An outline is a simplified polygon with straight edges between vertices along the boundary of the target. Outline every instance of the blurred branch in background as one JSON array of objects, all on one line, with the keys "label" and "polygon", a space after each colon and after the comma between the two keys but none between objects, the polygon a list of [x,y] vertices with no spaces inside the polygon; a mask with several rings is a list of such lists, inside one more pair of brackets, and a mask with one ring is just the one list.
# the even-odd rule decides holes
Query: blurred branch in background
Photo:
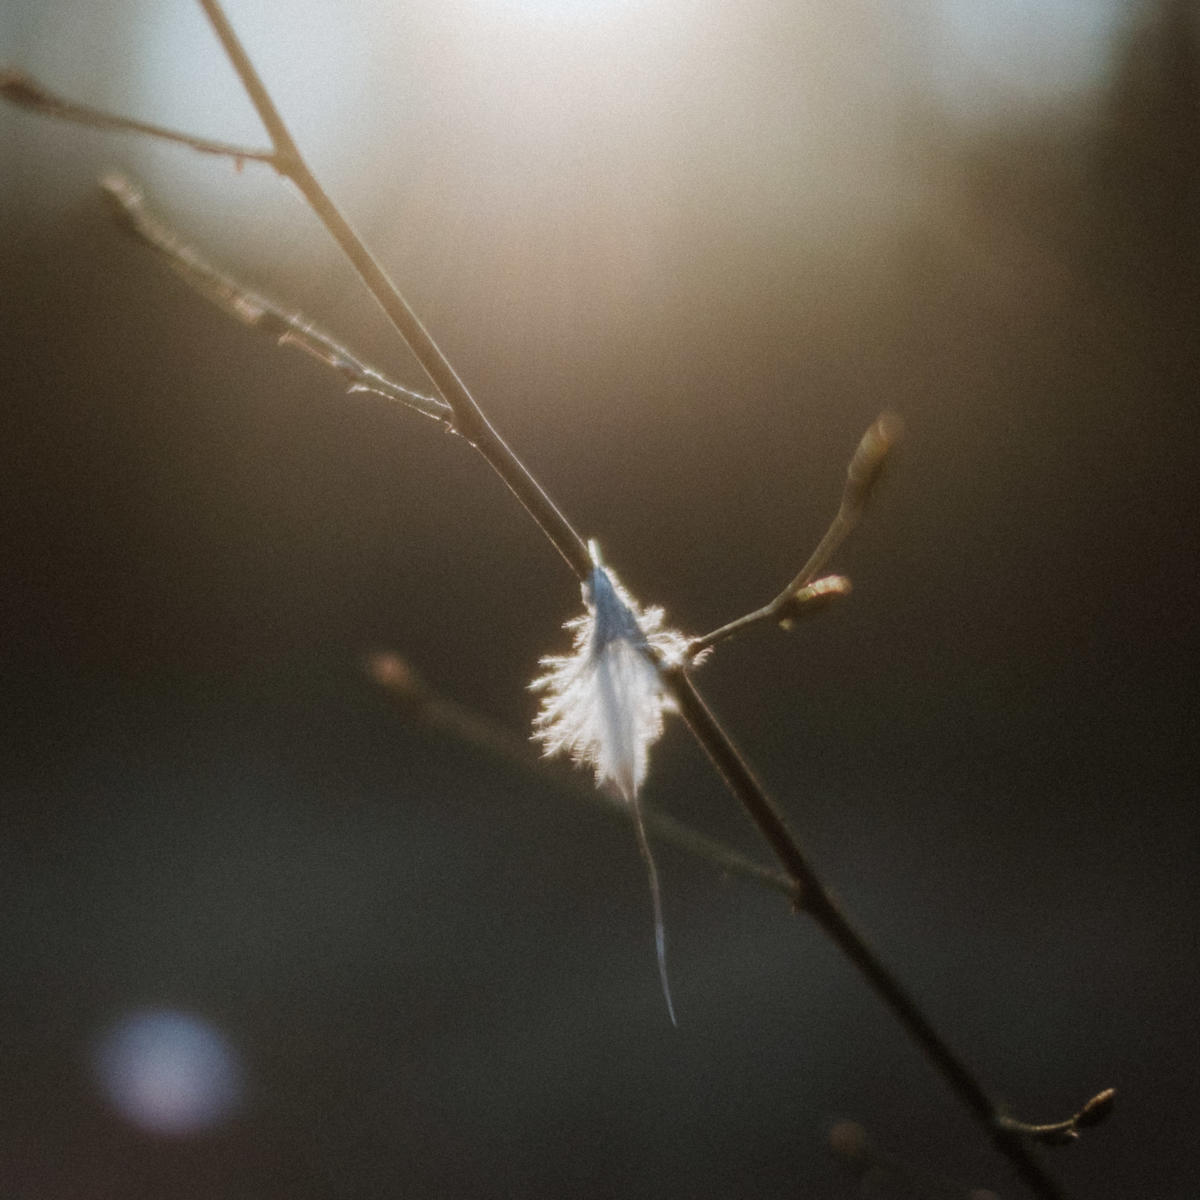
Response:
[{"label": "blurred branch in background", "polygon": [[[597,806],[627,822],[632,818],[631,808],[622,798],[581,782],[579,774],[559,771],[536,753],[531,740],[437,693],[397,654],[382,651],[371,654],[366,663],[367,674],[390,695],[404,719],[450,737],[573,797]],[[725,873],[752,881],[795,899],[795,886],[786,876],[763,867],[721,843],[648,806],[644,813],[646,826],[666,842],[706,860]]]},{"label": "blurred branch in background", "polygon": [[828,1138],[829,1148],[835,1158],[858,1182],[858,1191],[861,1196],[885,1200],[1002,1200],[994,1191],[965,1185],[881,1149],[873,1142],[862,1125],[852,1120],[839,1120],[830,1128]]}]

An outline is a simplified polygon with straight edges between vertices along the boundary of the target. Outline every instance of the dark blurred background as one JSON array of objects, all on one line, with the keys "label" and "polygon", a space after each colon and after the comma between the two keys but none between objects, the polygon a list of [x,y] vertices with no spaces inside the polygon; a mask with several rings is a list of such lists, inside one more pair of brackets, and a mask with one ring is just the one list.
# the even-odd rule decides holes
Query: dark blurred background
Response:
[{"label": "dark blurred background", "polygon": [[[833,511],[854,442],[881,408],[902,412],[909,433],[866,525],[837,562],[856,581],[852,600],[788,637],[769,631],[721,648],[699,680],[846,904],[988,1086],[1030,1120],[1063,1117],[1104,1085],[1121,1090],[1116,1116],[1052,1163],[1075,1197],[1194,1196],[1197,1173],[1196,485],[1200,212],[1200,20],[1186,0],[1017,3],[554,0],[238,4],[229,8],[303,148],[500,428],[636,594],[698,633],[765,601],[792,575]],[[344,397],[324,369],[235,327],[113,227],[93,182],[111,166],[133,173],[172,222],[219,262],[322,323],[409,385],[424,381],[311,215],[270,172],[0,108],[4,753],[0,805],[0,1195],[17,1198],[798,1197],[1024,1194],[855,973],[773,894],[660,848],[678,1031],[658,994],[645,874],[629,827],[452,739],[414,726],[365,675],[365,655],[393,649],[443,693],[521,735],[536,707],[525,687],[579,605],[577,586],[496,479],[456,438],[379,400]],[[198,9],[184,2],[15,0],[0,19],[4,59],[79,100],[221,138],[263,140]],[[759,857],[755,834],[679,727],[655,754],[647,800]],[[884,1165],[864,1183],[829,1151],[836,1121],[859,1121],[881,1152],[929,1176]]]}]

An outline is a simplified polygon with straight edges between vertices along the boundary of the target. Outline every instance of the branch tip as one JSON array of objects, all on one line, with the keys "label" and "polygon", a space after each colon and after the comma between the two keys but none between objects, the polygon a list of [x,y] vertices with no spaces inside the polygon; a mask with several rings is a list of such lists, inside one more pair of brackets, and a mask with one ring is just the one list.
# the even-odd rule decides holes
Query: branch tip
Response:
[{"label": "branch tip", "polygon": [[1006,1134],[1022,1137],[1047,1146],[1062,1146],[1072,1144],[1079,1139],[1081,1130],[1099,1125],[1111,1115],[1115,1103],[1116,1089],[1108,1088],[1090,1098],[1080,1111],[1063,1121],[1045,1124],[1031,1124],[1001,1115],[997,1121],[998,1128]]},{"label": "branch tip", "polygon": [[896,413],[884,412],[879,416],[862,437],[848,467],[843,503],[859,510],[865,506],[881,477],[888,458],[894,446],[903,434],[904,425],[901,417]]},{"label": "branch tip", "polygon": [[293,346],[339,374],[349,394],[373,394],[403,405],[452,428],[452,411],[445,401],[413,391],[383,375],[299,313],[288,310],[212,265],[148,208],[141,186],[115,171],[100,178],[99,186],[121,229],[158,253],[175,273],[201,295],[230,316],[280,346]]},{"label": "branch tip", "polygon": [[1116,1088],[1107,1088],[1090,1099],[1076,1116],[1075,1121],[1076,1126],[1080,1128],[1091,1128],[1104,1122],[1111,1114],[1115,1106]]},{"label": "branch tip", "polygon": [[[619,795],[577,783],[574,776],[559,773],[534,751],[529,740],[448,699],[426,683],[405,658],[391,650],[376,650],[366,655],[362,663],[366,675],[394,701],[401,716],[419,726],[445,734],[540,780],[552,784],[627,821],[631,815],[631,806]],[[787,897],[798,907],[800,888],[793,880],[752,860],[728,846],[646,805],[642,814],[648,828],[665,841],[711,863],[723,873],[755,882]]]},{"label": "branch tip", "polygon": [[800,571],[772,601],[760,608],[691,641],[689,651],[692,659],[710,647],[751,627],[769,621],[777,622],[784,630],[790,630],[797,619],[823,611],[832,601],[850,593],[849,579],[839,575],[817,578],[838,549],[857,526],[882,476],[888,457],[903,431],[903,421],[896,413],[884,412],[874,421],[861,438],[848,465],[841,501],[835,516]]}]

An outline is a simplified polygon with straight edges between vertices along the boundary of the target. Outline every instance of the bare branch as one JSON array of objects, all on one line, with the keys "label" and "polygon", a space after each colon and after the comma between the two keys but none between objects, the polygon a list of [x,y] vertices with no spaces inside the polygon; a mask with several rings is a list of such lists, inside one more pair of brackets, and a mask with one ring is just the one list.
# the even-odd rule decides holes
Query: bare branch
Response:
[{"label": "bare branch", "polygon": [[[379,652],[367,658],[367,671],[370,677],[388,692],[406,718],[451,737],[561,790],[627,820],[632,816],[630,805],[620,798],[581,782],[578,775],[554,770],[546,760],[535,753],[530,740],[445,697],[428,686],[403,658],[393,653]],[[668,843],[706,860],[725,873],[748,879],[794,899],[796,884],[786,876],[762,866],[720,842],[646,805],[643,811],[647,827]]]},{"label": "bare branch", "polygon": [[877,485],[891,449],[902,433],[902,420],[894,414],[884,412],[862,437],[847,469],[847,479],[838,511],[815,549],[799,572],[776,597],[763,607],[736,619],[693,641],[688,649],[692,659],[719,642],[765,622],[776,622],[789,631],[797,619],[816,613],[850,591],[850,582],[843,576],[817,577],[837,550],[858,524]]},{"label": "bare branch", "polygon": [[158,253],[175,272],[204,297],[243,324],[280,345],[294,345],[341,374],[351,392],[369,392],[400,403],[434,419],[450,424],[450,408],[444,401],[415,392],[387,378],[299,314],[286,311],[276,303],[217,269],[146,207],[141,189],[123,176],[111,173],[100,181],[101,190],[124,228]]},{"label": "bare branch", "polygon": [[93,128],[135,133],[182,145],[199,152],[233,159],[239,165],[250,160],[277,166],[275,151],[251,148],[195,136],[154,124],[120,116],[69,100],[50,91],[25,73],[15,70],[0,71],[0,96],[13,104],[43,115]]},{"label": "bare branch", "polygon": [[851,922],[806,856],[782,815],[696,689],[682,666],[667,672],[680,713],[731,792],[738,798],[791,878],[796,881],[800,905],[859,972],[924,1053],[931,1064],[976,1119],[1032,1192],[1043,1200],[1061,1200],[1064,1193],[1033,1156],[1023,1137],[1001,1126],[998,1107],[966,1064],[942,1037],[918,1003]]}]

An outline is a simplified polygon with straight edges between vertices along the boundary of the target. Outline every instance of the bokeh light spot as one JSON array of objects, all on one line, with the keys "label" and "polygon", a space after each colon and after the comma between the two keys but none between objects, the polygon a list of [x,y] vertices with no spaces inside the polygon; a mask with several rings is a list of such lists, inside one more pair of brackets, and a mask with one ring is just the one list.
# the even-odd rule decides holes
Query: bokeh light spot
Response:
[{"label": "bokeh light spot", "polygon": [[225,1119],[237,1108],[242,1092],[242,1071],[234,1050],[219,1030],[199,1017],[176,1011],[157,1009],[129,1013],[102,1035],[95,1048],[94,1065],[102,1090],[111,1104],[126,1120],[147,1131],[168,1135],[184,1135],[205,1130]]}]

